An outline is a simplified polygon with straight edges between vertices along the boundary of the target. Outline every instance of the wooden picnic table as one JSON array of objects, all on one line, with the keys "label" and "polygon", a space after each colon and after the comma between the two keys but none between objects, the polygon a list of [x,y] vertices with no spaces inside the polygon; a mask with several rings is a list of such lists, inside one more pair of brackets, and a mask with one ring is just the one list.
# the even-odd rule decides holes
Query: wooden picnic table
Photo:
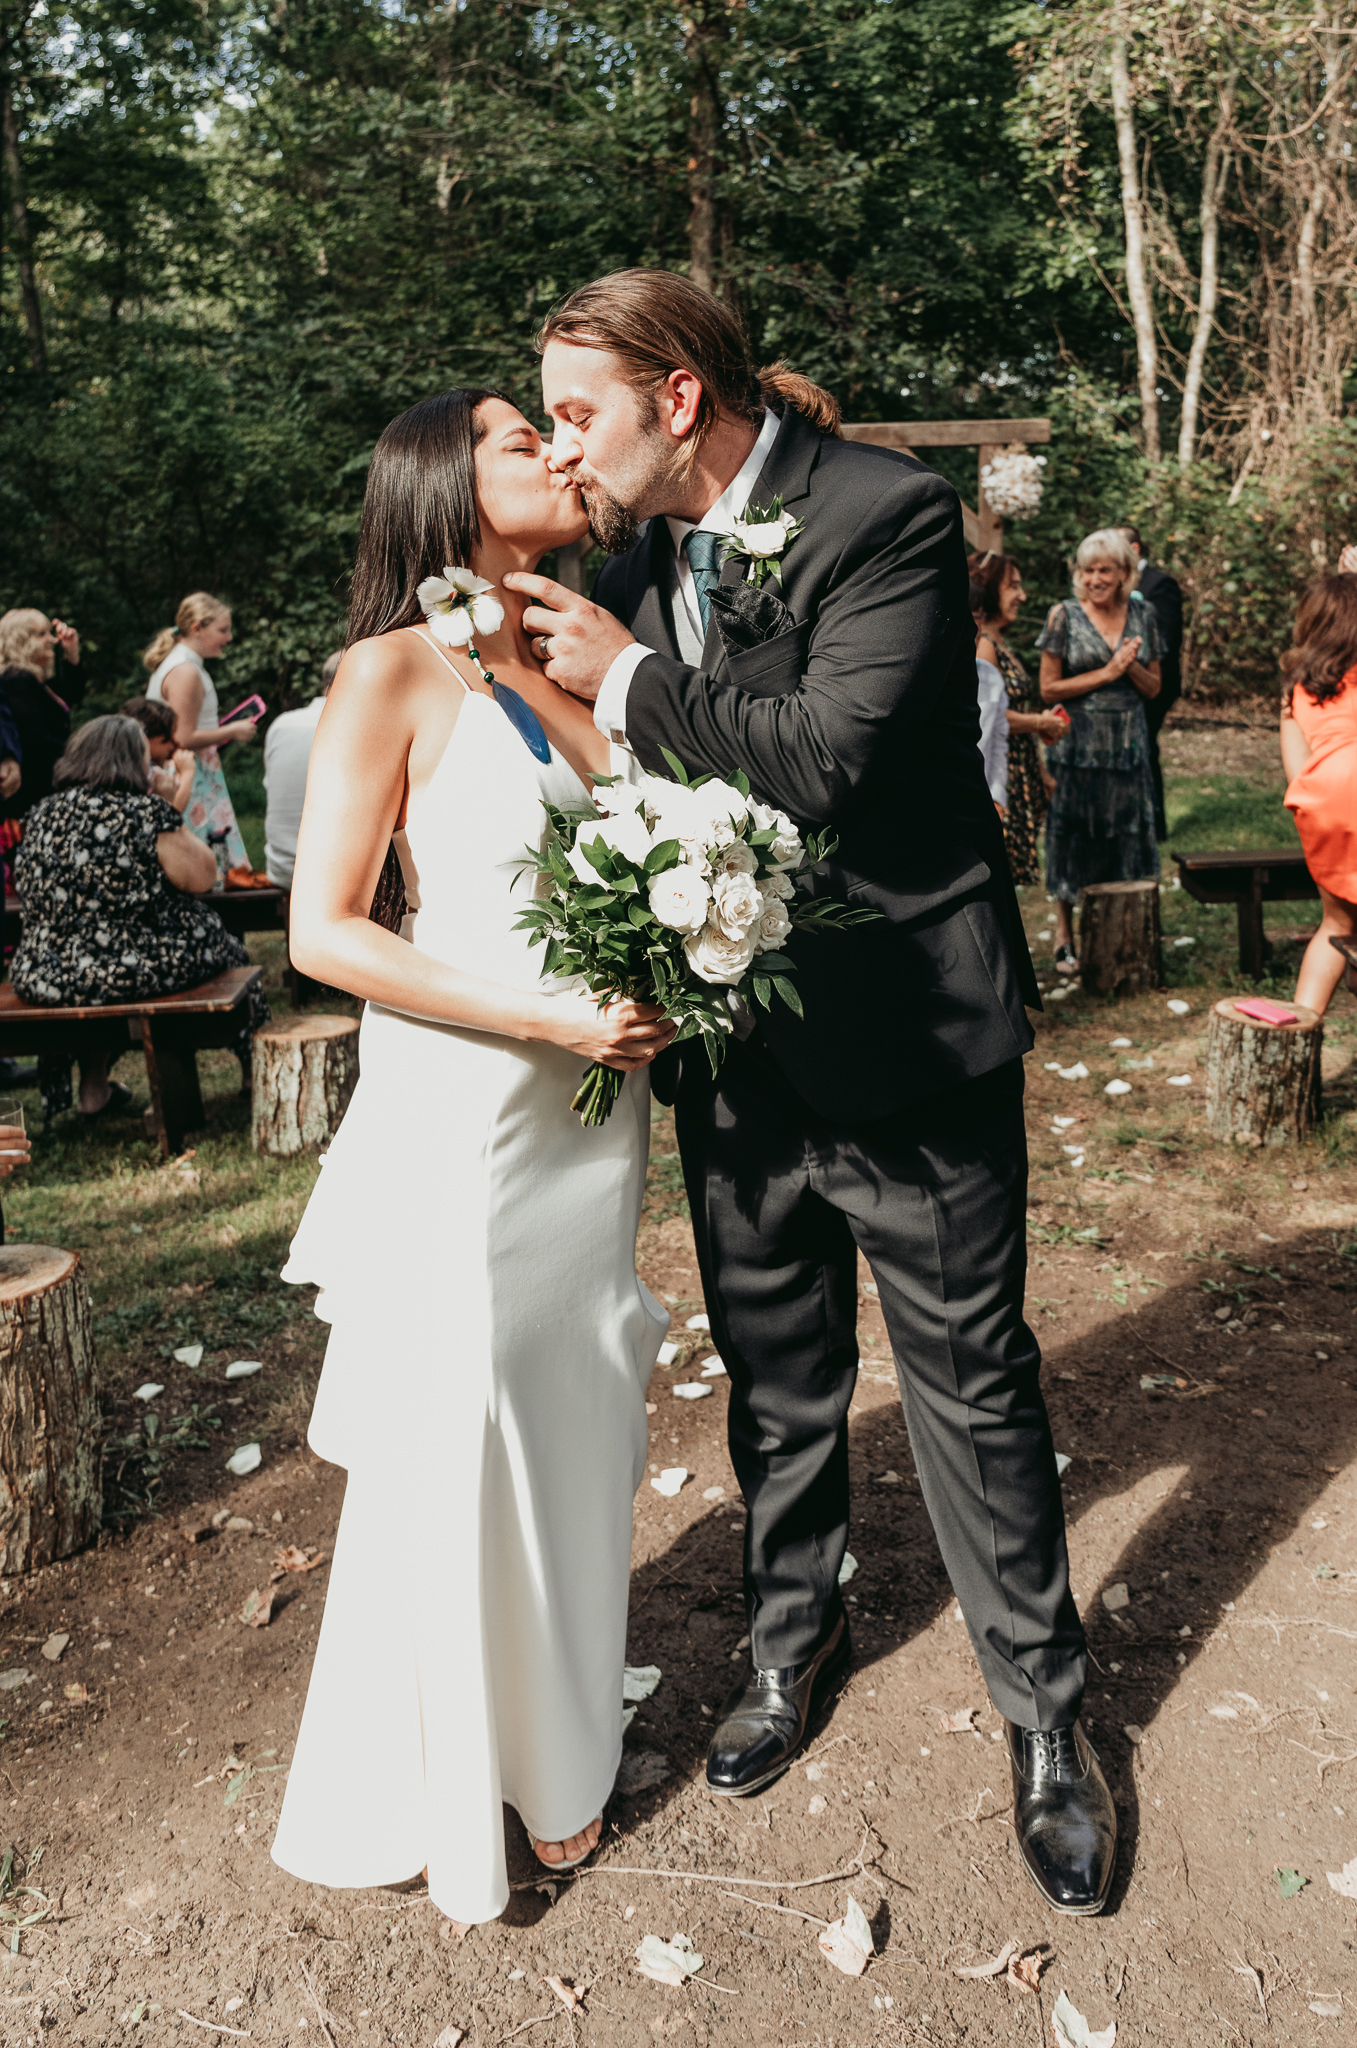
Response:
[{"label": "wooden picnic table", "polygon": [[1182,886],[1194,899],[1205,904],[1235,903],[1238,914],[1240,972],[1255,980],[1262,977],[1271,948],[1264,931],[1263,906],[1267,902],[1315,899],[1319,892],[1298,849],[1174,853]]},{"label": "wooden picnic table", "polygon": [[66,1054],[75,1059],[126,1050],[129,1039],[143,1050],[151,1099],[150,1123],[164,1157],[181,1151],[187,1131],[202,1126],[204,1114],[196,1065],[197,1050],[230,1046],[238,1033],[250,990],[262,980],[262,967],[233,967],[200,986],[166,997],[95,1006],[42,1006],[23,1001],[7,981],[0,984],[0,1056]]}]

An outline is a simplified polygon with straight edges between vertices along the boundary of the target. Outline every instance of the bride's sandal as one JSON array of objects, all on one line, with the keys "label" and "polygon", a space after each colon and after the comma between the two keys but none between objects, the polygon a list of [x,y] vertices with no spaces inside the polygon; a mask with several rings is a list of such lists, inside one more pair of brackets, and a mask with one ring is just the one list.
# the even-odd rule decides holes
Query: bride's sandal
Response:
[{"label": "bride's sandal", "polygon": [[1068,977],[1076,975],[1079,971],[1078,960],[1071,945],[1063,945],[1056,949],[1054,964],[1057,973]]},{"label": "bride's sandal", "polygon": [[[604,1830],[604,1817],[601,1813],[590,1826],[597,1826],[599,1831],[596,1840],[575,1857],[558,1860],[549,1860],[540,1854],[539,1843],[544,1842],[544,1838],[535,1838],[529,1835],[528,1839],[536,1860],[543,1869],[551,1873],[562,1873],[572,1871],[587,1861],[597,1850],[603,1840]],[[587,1829],[580,1832],[587,1835]]]}]

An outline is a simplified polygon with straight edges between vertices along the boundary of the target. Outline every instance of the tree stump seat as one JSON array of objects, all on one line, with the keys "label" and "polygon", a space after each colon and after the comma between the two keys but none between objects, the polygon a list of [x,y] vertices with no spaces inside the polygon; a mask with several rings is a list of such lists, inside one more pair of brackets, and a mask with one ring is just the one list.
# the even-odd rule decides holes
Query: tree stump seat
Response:
[{"label": "tree stump seat", "polygon": [[1104,996],[1130,996],[1163,986],[1163,969],[1158,878],[1147,879],[1088,885],[1081,893],[1079,904],[1079,955],[1081,980],[1085,991]]},{"label": "tree stump seat", "polygon": [[283,1158],[318,1149],[334,1137],[358,1078],[358,1020],[344,1015],[304,1014],[259,1031],[253,1041],[252,1135],[255,1152]]},{"label": "tree stump seat", "polygon": [[1323,1021],[1315,1012],[1296,1003],[1283,1006],[1295,1012],[1295,1022],[1274,1025],[1240,1014],[1234,998],[1216,1003],[1210,1017],[1207,1053],[1207,1126],[1212,1136],[1225,1141],[1257,1147],[1299,1143],[1311,1132],[1320,1110]]},{"label": "tree stump seat", "polygon": [[102,1518],[101,1423],[88,1285],[76,1254],[43,1245],[11,1244],[0,1248],[0,1537],[0,1573],[27,1572],[71,1554],[97,1538]]}]

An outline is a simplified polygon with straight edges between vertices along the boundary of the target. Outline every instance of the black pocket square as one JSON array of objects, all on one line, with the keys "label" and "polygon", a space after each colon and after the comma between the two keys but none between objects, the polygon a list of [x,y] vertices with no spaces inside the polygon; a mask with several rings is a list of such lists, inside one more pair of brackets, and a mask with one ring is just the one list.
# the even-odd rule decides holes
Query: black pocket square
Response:
[{"label": "black pocket square", "polygon": [[722,642],[728,654],[746,652],[795,628],[796,622],[788,607],[768,588],[756,589],[746,581],[731,585],[718,585],[710,592],[711,604]]}]

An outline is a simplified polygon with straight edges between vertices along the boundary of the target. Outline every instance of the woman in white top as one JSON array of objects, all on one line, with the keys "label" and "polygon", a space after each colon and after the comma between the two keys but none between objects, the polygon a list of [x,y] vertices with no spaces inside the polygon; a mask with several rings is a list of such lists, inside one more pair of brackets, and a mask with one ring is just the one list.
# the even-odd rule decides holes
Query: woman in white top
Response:
[{"label": "woman in white top", "polygon": [[143,654],[144,665],[153,672],[145,692],[148,699],[167,703],[176,713],[175,745],[196,755],[196,771],[184,821],[200,840],[225,830],[228,867],[245,866],[249,862],[221,765],[219,749],[234,740],[248,742],[255,734],[255,721],[245,719],[221,727],[216,690],[205,664],[222,653],[233,637],[230,608],[207,593],[194,592],[180,603],[174,627],[160,630]]}]

